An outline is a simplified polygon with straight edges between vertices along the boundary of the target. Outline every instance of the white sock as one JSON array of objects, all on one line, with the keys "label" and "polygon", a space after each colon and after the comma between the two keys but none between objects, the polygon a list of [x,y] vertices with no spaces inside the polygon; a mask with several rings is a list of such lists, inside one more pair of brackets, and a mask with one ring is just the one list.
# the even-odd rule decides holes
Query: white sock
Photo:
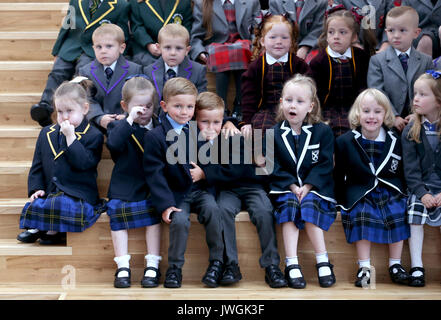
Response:
[{"label": "white sock", "polygon": [[[147,254],[145,257],[146,263],[146,267],[153,267],[157,269],[159,268],[159,263],[162,259],[162,257],[160,256],[155,255],[151,254]],[[146,277],[156,277],[156,272],[152,270],[147,270],[145,274]]]},{"label": "white sock", "polygon": [[[122,255],[124,256],[115,257],[114,260],[116,262],[118,270],[120,268],[129,268],[129,263],[131,256],[129,255]],[[127,271],[122,271],[118,273],[118,277],[128,277],[129,275]]]},{"label": "white sock", "polygon": [[[285,260],[286,266],[295,265],[293,264],[298,264],[298,257],[296,256],[294,257],[286,257]],[[298,269],[291,269],[289,273],[290,278],[298,278],[302,277],[302,274],[300,270]]]},{"label": "white sock", "polygon": [[395,259],[389,258],[389,267],[390,267],[395,264],[401,264],[401,259]]},{"label": "white sock", "polygon": [[[411,260],[411,268],[416,267],[423,267],[422,256],[422,250],[424,238],[424,232],[423,225],[410,225],[411,236],[408,240],[410,252]],[[417,277],[422,275],[422,271],[414,271],[411,276]]]},{"label": "white sock", "polygon": [[34,234],[40,231],[38,230],[40,229],[28,229],[27,231],[30,233]]},{"label": "white sock", "polygon": [[[329,260],[327,252],[322,253],[316,254],[316,258],[317,264],[324,262],[329,262]],[[320,267],[318,270],[319,277],[321,277],[331,275],[331,271],[330,267],[326,266],[324,267]]]},{"label": "white sock", "polygon": [[[370,270],[371,266],[370,261],[370,259],[365,259],[367,260],[358,260],[359,268],[366,268]],[[359,274],[356,276],[360,277],[361,276],[363,271],[361,270]],[[370,273],[369,270],[367,276],[370,277]]]},{"label": "white sock", "polygon": [[47,231],[46,234],[49,235],[54,235],[58,233],[57,231]]}]

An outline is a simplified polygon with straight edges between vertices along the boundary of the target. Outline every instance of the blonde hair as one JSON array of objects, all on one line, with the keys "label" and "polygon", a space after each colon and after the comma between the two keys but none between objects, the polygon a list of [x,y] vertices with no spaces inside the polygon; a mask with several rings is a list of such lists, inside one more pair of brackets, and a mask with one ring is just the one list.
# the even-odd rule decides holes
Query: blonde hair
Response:
[{"label": "blonde hair", "polygon": [[99,27],[95,29],[92,35],[92,41],[93,41],[98,37],[107,36],[111,36],[115,39],[114,40],[121,44],[125,43],[125,38],[124,31],[118,25],[109,23],[104,23],[99,26]]},{"label": "blonde hair", "polygon": [[195,111],[197,112],[201,110],[213,110],[218,109],[224,111],[225,109],[225,104],[222,98],[215,93],[206,91],[208,92],[203,92],[198,95],[196,100]]},{"label": "blonde hair", "polygon": [[[414,120],[408,134],[407,138],[412,141],[412,140],[418,143],[421,143],[420,137],[423,120],[423,115],[417,114],[414,109],[414,107],[412,104],[412,111],[414,114]],[[437,102],[441,105],[441,78],[435,79],[429,74],[425,73],[420,75],[416,81],[423,80],[427,81],[428,86],[432,91],[434,95]],[[438,136],[441,136],[441,125],[440,120],[438,120],[437,129],[438,129]],[[441,106],[438,113],[438,118],[441,119]]]},{"label": "blonde hair", "polygon": [[158,105],[158,95],[153,85],[150,81],[143,77],[134,77],[126,81],[122,89],[122,99],[125,103],[129,103],[134,96],[141,92],[148,91],[152,97],[152,102],[156,109]]},{"label": "blonde hair", "polygon": [[363,105],[363,100],[367,95],[371,96],[375,100],[378,105],[382,106],[385,111],[385,114],[383,122],[388,128],[392,128],[394,126],[395,118],[389,98],[382,92],[380,90],[372,88],[368,88],[359,94],[353,104],[349,112],[348,118],[351,129],[355,129],[360,126],[360,116],[362,111]]},{"label": "blonde hair", "polygon": [[182,95],[192,95],[196,98],[198,94],[197,88],[195,86],[191,81],[185,78],[181,77],[176,77],[167,81],[164,86],[163,91],[163,95],[162,99],[166,102],[173,96]]},{"label": "blonde hair", "polygon": [[70,99],[74,101],[79,105],[83,106],[87,103],[89,103],[88,99],[88,95],[87,91],[91,81],[89,80],[84,80],[80,83],[74,82],[69,82],[67,81],[62,83],[55,91],[53,97],[53,104],[56,108],[55,100],[62,98],[66,98]]},{"label": "blonde hair", "polygon": [[299,32],[297,24],[292,22],[285,17],[281,15],[271,15],[263,20],[260,27],[254,29],[255,37],[253,43],[253,50],[251,60],[255,60],[263,51],[263,47],[261,41],[272,28],[276,24],[282,23],[287,25],[288,29],[290,30],[291,40],[291,44],[290,53],[296,53],[297,49],[297,43]]},{"label": "blonde hair", "polygon": [[419,16],[417,11],[413,8],[409,6],[400,6],[392,8],[390,11],[389,10],[386,16],[386,21],[387,23],[387,18],[395,18],[400,17],[406,14],[410,14],[412,17],[414,24],[413,28],[414,27],[418,27],[419,23]]},{"label": "blonde hair", "polygon": [[159,30],[158,37],[158,43],[160,43],[166,38],[184,38],[188,47],[190,40],[190,35],[187,29],[183,26],[179,24],[173,23],[164,26]]},{"label": "blonde hair", "polygon": [[[281,96],[282,100],[289,85],[302,85],[307,87],[310,89],[311,97],[311,101],[313,106],[312,111],[307,114],[305,119],[308,124],[313,124],[322,122],[321,108],[319,99],[317,93],[317,88],[314,80],[310,77],[299,74],[296,74],[294,77],[285,82],[282,91]],[[277,111],[276,120],[278,122],[286,119],[283,113],[283,108],[280,107],[282,103],[280,103]]]}]

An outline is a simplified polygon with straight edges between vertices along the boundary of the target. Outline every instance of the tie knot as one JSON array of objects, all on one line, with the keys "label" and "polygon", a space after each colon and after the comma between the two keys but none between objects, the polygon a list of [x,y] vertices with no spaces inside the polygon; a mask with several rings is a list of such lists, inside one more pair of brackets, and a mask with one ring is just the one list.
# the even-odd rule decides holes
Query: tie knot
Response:
[{"label": "tie knot", "polygon": [[106,67],[108,68],[105,68],[105,73],[108,80],[112,77],[113,73],[113,71],[110,67]]},{"label": "tie knot", "polygon": [[407,53],[400,53],[399,56],[400,60],[407,60],[408,58],[408,57]]},{"label": "tie knot", "polygon": [[176,73],[173,69],[169,68],[171,69],[168,69],[166,73],[165,78],[166,81],[172,78],[176,77]]},{"label": "tie knot", "polygon": [[436,123],[430,123],[430,122],[426,120],[425,122],[424,120],[424,126],[426,130],[435,132],[436,130]]}]

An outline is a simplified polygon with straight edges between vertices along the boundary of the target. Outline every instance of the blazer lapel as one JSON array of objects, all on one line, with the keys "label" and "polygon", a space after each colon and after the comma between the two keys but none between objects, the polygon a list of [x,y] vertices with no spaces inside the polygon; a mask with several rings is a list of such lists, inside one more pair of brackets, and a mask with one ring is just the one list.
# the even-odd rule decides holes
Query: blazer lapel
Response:
[{"label": "blazer lapel", "polygon": [[377,175],[379,174],[384,167],[388,162],[392,154],[396,144],[397,138],[393,135],[392,131],[387,131],[386,136],[385,146],[381,157],[381,163],[377,169],[376,174]]},{"label": "blazer lapel", "polygon": [[352,130],[352,131],[354,135],[354,143],[359,150],[362,155],[362,159],[363,159],[366,165],[368,165],[371,170],[373,174],[376,174],[374,165],[373,164],[370,160],[368,156],[361,145],[360,140],[362,138],[362,134],[357,130]]},{"label": "blazer lapel", "polygon": [[[118,0],[115,0],[103,1],[97,10],[94,16],[94,18],[90,18],[89,7],[89,0],[78,0],[78,2],[82,17],[86,24],[86,30],[98,23],[105,18],[108,14],[114,10]],[[87,11],[87,16],[86,14]]]},{"label": "blazer lapel", "polygon": [[53,155],[54,156],[54,160],[58,158],[64,151],[65,150],[60,150],[59,137],[59,132],[60,128],[58,124],[53,124],[49,129],[49,130],[46,135],[47,135],[47,139]]},{"label": "blazer lapel", "polygon": [[162,98],[161,94],[164,83],[163,78],[165,71],[164,62],[162,58],[160,58],[153,64],[151,74],[151,79],[152,79],[159,97],[159,102]]},{"label": "blazer lapel", "polygon": [[[414,81],[413,80],[417,73],[421,58],[420,56],[416,54],[416,50],[412,47],[411,49],[409,58],[408,63],[408,69],[406,75],[408,84],[414,83]],[[414,88],[410,88],[412,93]]]},{"label": "blazer lapel", "polygon": [[280,127],[281,130],[284,131],[281,135],[283,141],[286,149],[287,150],[295,165],[296,165],[298,160],[297,159],[294,152],[294,147],[292,139],[290,139],[289,135],[292,134],[292,129],[288,126],[286,121],[283,121]]},{"label": "blazer lapel", "polygon": [[228,25],[223,7],[222,6],[221,1],[213,1],[213,11],[214,15],[218,16],[218,17],[220,21],[223,25],[223,28],[219,28],[222,29],[228,30]]},{"label": "blazer lapel", "polygon": [[242,23],[243,17],[247,9],[247,5],[245,0],[236,0],[234,4],[235,8],[235,13],[237,29],[239,30]]},{"label": "blazer lapel", "polygon": [[[313,0],[308,0],[310,1],[305,1],[304,5],[300,13],[298,24],[301,20],[302,22],[305,16],[306,17],[309,13],[311,11],[317,6],[317,1]],[[294,13],[296,9],[294,7]]]},{"label": "blazer lapel", "polygon": [[432,0],[421,0],[420,2],[424,5],[431,9],[435,8],[434,7],[431,1]]},{"label": "blazer lapel", "polygon": [[193,66],[191,61],[188,57],[188,56],[184,58],[183,62],[179,65],[178,70],[178,77],[182,77],[187,79],[191,79],[190,78],[192,74],[192,68]]},{"label": "blazer lapel", "polygon": [[302,148],[297,165],[297,171],[298,173],[305,156],[306,152],[307,152],[311,137],[312,133],[310,130],[312,127],[312,125],[305,125],[303,126],[302,127],[302,132],[306,133],[305,134],[301,134],[299,143],[299,147]]},{"label": "blazer lapel", "polygon": [[406,75],[399,59],[395,52],[393,47],[390,46],[387,50],[386,55],[386,60],[388,63],[388,67],[399,76],[402,80],[407,82]]},{"label": "blazer lapel", "polygon": [[117,63],[115,66],[115,70],[110,83],[106,92],[108,94],[127,76],[129,67],[128,61],[121,55],[118,59]]},{"label": "blazer lapel", "polygon": [[94,59],[90,67],[90,71],[92,75],[96,81],[106,93],[107,95],[107,88],[105,75],[103,70],[101,70],[99,69],[104,67]]}]

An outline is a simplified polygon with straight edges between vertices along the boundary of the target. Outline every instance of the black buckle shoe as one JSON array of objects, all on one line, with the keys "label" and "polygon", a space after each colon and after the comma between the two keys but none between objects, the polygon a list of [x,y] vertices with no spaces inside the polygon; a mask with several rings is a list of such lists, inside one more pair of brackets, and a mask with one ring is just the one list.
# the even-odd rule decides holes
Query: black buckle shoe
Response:
[{"label": "black buckle shoe", "polygon": [[265,282],[272,288],[278,288],[285,287],[287,286],[287,282],[285,279],[283,274],[280,269],[277,265],[271,265],[265,268]]},{"label": "black buckle shoe", "polygon": [[205,274],[202,279],[202,282],[208,286],[214,288],[218,286],[222,275],[223,263],[217,260],[213,260],[215,261],[211,261],[209,265]]},{"label": "black buckle shoe", "polygon": [[35,104],[31,107],[30,112],[31,118],[36,121],[43,127],[52,124],[51,113],[52,115],[53,109],[50,105],[49,105],[43,102],[42,102]]},{"label": "black buckle shoe", "polygon": [[335,275],[333,271],[333,267],[334,267],[331,263],[327,262],[321,262],[323,263],[316,264],[317,272],[318,273],[319,272],[319,268],[324,267],[329,267],[331,272],[331,274],[326,276],[321,276],[323,277],[318,276],[319,285],[324,288],[331,287],[336,281]]},{"label": "black buckle shoe", "polygon": [[402,264],[394,264],[389,268],[389,272],[392,282],[399,284],[403,284],[408,285],[410,276],[409,275],[401,265]]},{"label": "black buckle shoe", "polygon": [[51,235],[46,234],[48,233],[44,233],[41,235],[39,243],[42,245],[52,245],[65,244],[66,242],[66,233],[64,232],[56,232],[58,233]]},{"label": "black buckle shoe", "polygon": [[169,267],[166,273],[166,277],[164,283],[164,287],[169,288],[179,288],[181,287],[182,279],[182,272],[181,268],[179,268],[172,266],[174,267]]},{"label": "black buckle shoe", "polygon": [[[295,264],[285,267],[285,278],[287,281],[289,287],[297,289],[302,289],[306,287],[306,282],[302,273],[300,265],[296,264]],[[289,272],[293,269],[298,269],[302,275],[301,277],[294,278],[290,277]]]},{"label": "black buckle shoe", "polygon": [[[421,267],[414,267],[410,269],[409,274],[410,274],[409,277],[408,285],[414,287],[424,287],[425,285],[425,269]],[[416,271],[418,271],[422,272],[422,275],[420,276],[415,276],[411,275]]]},{"label": "black buckle shoe", "polygon": [[[370,268],[363,267],[358,269],[355,284],[356,287],[363,287],[368,285],[369,283],[370,285]],[[359,277],[359,275],[361,271],[361,275]]]},{"label": "black buckle shoe", "polygon": [[231,265],[227,265],[224,271],[221,279],[220,282],[221,285],[228,285],[233,284],[241,280],[243,278],[242,277],[239,266],[236,264],[229,264]]},{"label": "black buckle shoe", "polygon": [[[156,287],[159,285],[159,281],[161,274],[158,268],[150,267],[146,267],[144,270],[144,274],[142,279],[141,282],[141,286],[144,288],[151,288]],[[145,273],[149,270],[151,270],[156,272],[156,276],[155,277],[145,276]]]},{"label": "black buckle shoe", "polygon": [[18,240],[25,243],[33,243],[37,241],[44,233],[45,235],[45,231],[39,231],[35,233],[32,233],[27,230],[21,233],[17,236],[17,240]]},{"label": "black buckle shoe", "polygon": [[[131,285],[131,270],[128,268],[123,267],[118,269],[117,270],[115,274],[114,285],[115,288],[129,288]],[[121,272],[122,271],[126,271],[128,272],[128,276],[126,277],[118,277],[119,272]]]}]

